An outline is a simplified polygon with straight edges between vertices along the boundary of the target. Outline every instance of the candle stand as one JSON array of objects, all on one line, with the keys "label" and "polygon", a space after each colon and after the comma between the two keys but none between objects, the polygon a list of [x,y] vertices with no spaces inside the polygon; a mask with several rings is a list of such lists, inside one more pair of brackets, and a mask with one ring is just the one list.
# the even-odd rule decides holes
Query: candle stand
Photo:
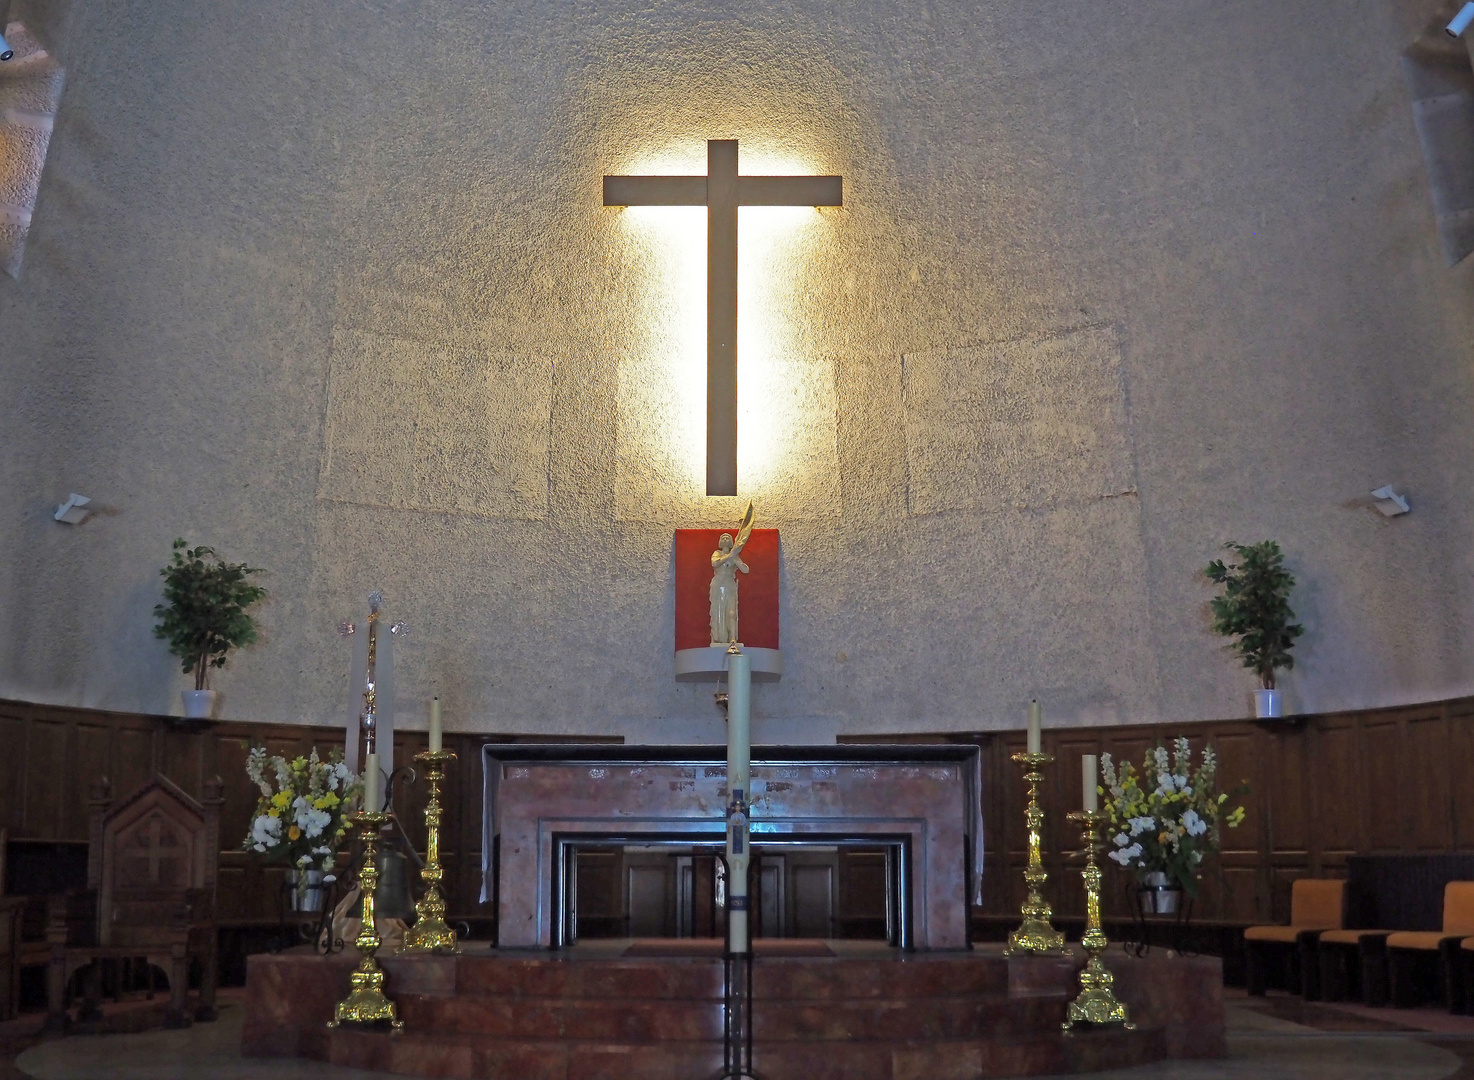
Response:
[{"label": "candle stand", "polygon": [[1029,864],[1023,876],[1028,885],[1028,894],[1021,910],[1023,921],[1019,928],[1011,934],[1003,955],[1010,956],[1026,953],[1050,955],[1064,953],[1064,935],[1051,924],[1052,910],[1042,897],[1041,888],[1048,876],[1042,865],[1041,843],[1044,812],[1038,801],[1038,786],[1043,778],[1042,767],[1054,760],[1052,755],[1040,753],[1020,753],[1012,756],[1012,760],[1025,766],[1024,778],[1029,784],[1030,795],[1026,816],[1029,844]]},{"label": "candle stand", "polygon": [[360,931],[355,943],[360,955],[359,965],[350,975],[351,990],[347,997],[337,1004],[334,1018],[327,1026],[335,1028],[345,1021],[365,1024],[388,1021],[394,1034],[403,1030],[403,1022],[398,1020],[396,1005],[383,994],[384,972],[377,962],[376,954],[381,944],[375,921],[375,897],[378,880],[378,872],[375,854],[380,829],[390,818],[389,813],[359,811],[348,817],[359,830],[359,837],[364,847],[364,859],[360,877],[362,908]]},{"label": "candle stand", "polygon": [[444,922],[445,903],[438,886],[444,876],[438,857],[438,836],[442,812],[439,794],[446,764],[457,757],[454,753],[446,751],[426,751],[415,755],[414,760],[425,765],[430,798],[424,812],[427,832],[426,860],[420,876],[426,885],[425,894],[416,905],[416,923],[406,932],[400,953],[459,953],[456,932]]},{"label": "candle stand", "polygon": [[1102,1024],[1120,1022],[1128,1030],[1133,1029],[1126,1006],[1112,993],[1113,976],[1099,958],[1108,946],[1108,941],[1101,928],[1100,911],[1100,888],[1103,876],[1096,862],[1096,853],[1105,846],[1098,839],[1098,829],[1108,818],[1103,811],[1076,811],[1067,815],[1068,820],[1082,823],[1085,827],[1083,835],[1087,862],[1081,873],[1086,892],[1087,908],[1086,928],[1081,942],[1088,958],[1079,976],[1081,992],[1068,1006],[1067,1018],[1061,1026],[1068,1031],[1076,1023]]}]

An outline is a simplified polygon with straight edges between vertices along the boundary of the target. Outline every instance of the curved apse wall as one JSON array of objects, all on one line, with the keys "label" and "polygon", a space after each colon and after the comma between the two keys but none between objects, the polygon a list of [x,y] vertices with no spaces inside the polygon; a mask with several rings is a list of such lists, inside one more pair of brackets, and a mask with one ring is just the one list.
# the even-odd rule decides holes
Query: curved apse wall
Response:
[{"label": "curved apse wall", "polygon": [[[396,658],[400,720],[412,725],[438,691],[452,728],[620,733],[631,739],[722,739],[709,689],[671,679],[672,529],[735,522],[746,496],[782,535],[784,680],[756,695],[758,739],[830,739],[838,732],[1016,727],[1034,695],[1057,723],[1245,716],[1253,683],[1209,633],[1202,568],[1225,540],[1279,539],[1302,583],[1295,604],[1308,630],[1285,686],[1291,710],[1328,710],[1470,693],[1471,272],[1443,268],[1399,56],[1413,32],[1373,3],[1355,4],[1335,38],[1308,34],[1287,5],[1247,3],[1210,11],[1154,0],[1049,19],[1036,6],[936,3],[901,15],[883,3],[436,4],[433,13],[370,0],[271,3],[229,14],[164,0],[143,7],[105,0],[70,21],[58,52],[74,74],[52,143],[24,277],[0,290],[6,444],[0,522],[0,694],[149,711],[177,710],[178,672],[149,632],[158,574],[176,534],[269,569],[262,638],[220,676],[224,714],[241,719],[333,721],[345,710],[347,649],[334,631],[376,587],[414,630]],[[740,139],[743,169],[843,174],[845,209],[743,214],[741,320],[744,490],[731,501],[700,497],[701,221],[680,211],[603,209],[604,173],[700,170],[710,137]],[[46,510],[72,489],[92,494],[104,511],[68,532]],[[1389,481],[1411,496],[1415,512],[1389,522],[1365,507],[1364,494]]]}]

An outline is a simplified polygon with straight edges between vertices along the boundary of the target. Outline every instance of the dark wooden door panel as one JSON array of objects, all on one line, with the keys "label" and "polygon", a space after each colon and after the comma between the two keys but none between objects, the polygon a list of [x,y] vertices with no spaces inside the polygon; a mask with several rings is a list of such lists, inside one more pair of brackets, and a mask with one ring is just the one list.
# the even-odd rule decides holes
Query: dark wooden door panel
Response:
[{"label": "dark wooden door panel", "polygon": [[1314,827],[1321,852],[1343,853],[1358,850],[1363,842],[1365,788],[1362,779],[1359,730],[1352,721],[1342,720],[1314,732],[1314,754],[1307,764],[1309,782],[1313,789],[1316,812]]},{"label": "dark wooden door panel", "polygon": [[1455,766],[1453,755],[1448,752],[1450,745],[1448,722],[1438,713],[1410,718],[1406,720],[1405,765],[1414,771],[1406,775],[1409,782],[1405,783],[1407,803],[1404,842],[1410,850],[1422,852],[1451,851],[1454,841],[1451,777]]}]

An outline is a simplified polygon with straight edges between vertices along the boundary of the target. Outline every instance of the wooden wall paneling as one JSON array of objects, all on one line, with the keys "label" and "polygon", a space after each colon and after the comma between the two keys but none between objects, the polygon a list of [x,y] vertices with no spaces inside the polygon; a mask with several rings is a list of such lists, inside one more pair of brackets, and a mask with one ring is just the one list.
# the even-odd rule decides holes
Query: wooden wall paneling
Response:
[{"label": "wooden wall paneling", "polygon": [[[1397,714],[1382,713],[1361,720],[1359,747],[1362,756],[1359,783],[1335,804],[1337,813],[1349,814],[1359,809],[1365,821],[1365,846],[1357,849],[1369,853],[1399,853],[1409,849],[1408,822],[1403,820],[1407,807],[1406,779],[1414,775],[1409,769],[1416,763],[1410,755],[1404,753],[1406,742],[1406,724]],[[1365,798],[1366,792],[1373,790],[1366,782],[1374,777],[1378,780],[1375,789],[1380,797],[1374,800]]]},{"label": "wooden wall paneling", "polygon": [[1453,846],[1456,850],[1465,851],[1474,849],[1474,784],[1469,781],[1471,769],[1474,765],[1474,702],[1464,701],[1446,704],[1445,711],[1448,722],[1449,749],[1448,756],[1455,770],[1456,781],[1451,786],[1451,801]]},{"label": "wooden wall paneling", "polygon": [[220,822],[221,849],[230,850],[238,847],[250,829],[252,818],[260,792],[250,781],[246,773],[246,763],[253,740],[249,735],[221,731],[213,734],[219,773],[224,783]]},{"label": "wooden wall paneling", "polygon": [[0,745],[8,749],[0,763],[0,826],[14,835],[22,835],[24,827],[24,783],[26,767],[27,720],[8,711],[0,713]]},{"label": "wooden wall paneling", "polygon": [[86,837],[67,837],[63,831],[65,800],[77,797],[69,767],[68,745],[72,726],[63,721],[33,717],[27,726],[26,749],[26,771],[24,776],[25,806],[22,835],[43,839],[82,839]]},{"label": "wooden wall paneling", "polygon": [[87,839],[90,811],[88,797],[94,783],[104,777],[110,777],[116,728],[115,724],[105,720],[98,722],[83,720],[75,724],[75,748],[72,766],[74,779],[69,785],[73,793],[64,809],[64,835],[72,839]]},{"label": "wooden wall paneling", "polygon": [[[1119,769],[1121,763],[1130,762],[1140,774],[1144,757],[1148,750],[1160,744],[1157,738],[1141,727],[1133,727],[1128,729],[1102,730],[1100,743],[1102,754],[1110,753],[1113,764]],[[1155,784],[1154,777],[1142,777],[1144,784]]]},{"label": "wooden wall paneling", "polygon": [[1267,891],[1267,886],[1261,884],[1262,875],[1257,860],[1250,862],[1240,860],[1222,859],[1218,864],[1220,899],[1217,911],[1209,916],[1230,921],[1252,922],[1262,917],[1260,913],[1263,906],[1260,898],[1261,892]]},{"label": "wooden wall paneling", "polygon": [[[155,770],[155,725],[140,723],[134,718],[123,720],[115,719],[113,727],[112,754],[108,775],[114,796],[121,798],[142,786],[151,778]],[[82,797],[87,797],[84,789]]]},{"label": "wooden wall paneling", "polygon": [[[261,916],[254,901],[258,893],[260,877],[252,860],[244,852],[221,850],[218,861],[217,909],[220,921],[230,922],[251,920]],[[222,846],[226,842],[222,835]]]},{"label": "wooden wall paneling", "polygon": [[489,914],[495,906],[490,903],[483,905],[480,900],[482,851],[481,838],[483,785],[482,781],[481,740],[468,734],[446,739],[446,747],[457,754],[457,759],[447,771],[456,781],[448,786],[446,804],[452,814],[457,837],[455,844],[457,858],[454,873],[447,876],[447,882],[451,889],[447,894],[448,909],[457,913]]},{"label": "wooden wall paneling", "polygon": [[1260,751],[1256,785],[1251,778],[1251,791],[1245,805],[1263,814],[1263,843],[1282,860],[1290,860],[1303,866],[1310,863],[1309,815],[1314,801],[1307,782],[1306,748],[1303,728],[1267,728],[1259,734]]},{"label": "wooden wall paneling", "polygon": [[425,844],[424,810],[428,802],[429,792],[423,774],[423,766],[413,762],[414,755],[424,751],[428,745],[427,736],[416,732],[400,734],[396,732],[395,743],[396,772],[405,766],[414,773],[414,780],[410,781],[407,774],[402,774],[395,801],[395,809],[405,830],[417,852],[423,855]]},{"label": "wooden wall paneling", "polygon": [[193,798],[199,799],[202,795],[201,757],[200,748],[204,739],[204,732],[169,723],[161,730],[162,752],[160,772]]},{"label": "wooden wall paneling", "polygon": [[[1246,812],[1244,820],[1237,828],[1221,828],[1222,851],[1205,876],[1213,878],[1212,901],[1204,915],[1215,918],[1251,918],[1258,905],[1260,888],[1267,888],[1267,883],[1259,880],[1260,854],[1268,838],[1268,818],[1263,809],[1266,801],[1265,781],[1258,768],[1264,759],[1258,748],[1263,735],[1250,724],[1233,724],[1215,728],[1204,738],[1204,744],[1211,744],[1218,760],[1217,780],[1220,791],[1229,793],[1246,781],[1250,791],[1231,799],[1225,806],[1244,805]],[[1195,748],[1195,754],[1200,754],[1201,746]]]},{"label": "wooden wall paneling", "polygon": [[1321,865],[1341,862],[1348,853],[1364,850],[1366,822],[1364,805],[1367,801],[1360,752],[1360,731],[1353,717],[1338,716],[1307,724],[1307,742],[1310,747],[1305,776],[1312,795],[1312,818],[1310,827],[1315,837]]},{"label": "wooden wall paneling", "polygon": [[[1289,886],[1299,875],[1342,875],[1349,852],[1474,850],[1474,787],[1463,779],[1474,753],[1474,697],[1445,703],[1310,718],[1300,725],[1236,721],[1046,730],[1046,746],[1058,760],[1045,772],[1047,896],[1061,916],[1078,912],[1079,869],[1063,857],[1079,843],[1063,815],[1079,805],[1079,754],[1104,750],[1139,767],[1144,750],[1185,732],[1197,748],[1211,739],[1220,757],[1220,783],[1228,789],[1246,772],[1253,786],[1246,825],[1225,835],[1225,849],[1203,886],[1194,916],[1252,923],[1287,919]],[[254,743],[293,757],[316,745],[322,753],[342,739],[337,728],[219,722],[191,731],[166,718],[0,701],[0,743],[10,750],[0,768],[0,824],[20,837],[84,839],[88,787],[96,775],[109,775],[120,798],[160,769],[192,793],[216,773],[226,781],[221,840],[221,915],[226,921],[276,921],[275,885],[285,868],[264,866],[238,849],[257,798],[243,771],[246,753]],[[907,736],[904,741],[974,741],[982,751],[985,859],[983,912],[1015,918],[1023,898],[1025,788],[1011,754],[1023,749],[1023,731]],[[446,744],[459,755],[444,784],[446,821],[441,850],[452,917],[485,917],[491,910],[480,905],[481,745],[487,741],[548,741],[537,737],[450,734]],[[405,789],[400,809],[417,850],[423,851],[423,783]],[[1106,867],[1106,912],[1124,914],[1130,875],[1111,864]],[[405,732],[396,742],[401,765],[423,744],[423,732]]]},{"label": "wooden wall paneling", "polygon": [[[1411,850],[1421,852],[1451,851],[1455,844],[1451,773],[1454,766],[1448,722],[1441,709],[1435,707],[1424,713],[1406,716],[1403,748],[1405,773],[1399,773],[1400,814],[1406,829],[1404,841]],[[1372,775],[1377,776],[1374,761]]]},{"label": "wooden wall paneling", "polygon": [[981,744],[983,781],[982,803],[984,836],[983,911],[1000,912],[1008,910],[1010,867],[1008,833],[1006,826],[1007,814],[1007,771],[1017,767],[1008,759],[1009,749],[1003,735],[992,735]]}]

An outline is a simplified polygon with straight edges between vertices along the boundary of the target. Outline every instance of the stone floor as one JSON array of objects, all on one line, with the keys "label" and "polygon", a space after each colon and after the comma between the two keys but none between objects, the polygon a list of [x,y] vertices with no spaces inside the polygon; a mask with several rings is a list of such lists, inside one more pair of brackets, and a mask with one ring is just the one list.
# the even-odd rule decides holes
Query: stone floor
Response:
[{"label": "stone floor", "polygon": [[[1370,1009],[1347,1005],[1311,1005],[1281,994],[1254,1000],[1230,991],[1228,1010],[1230,1057],[1227,1061],[1173,1062],[1093,1075],[1102,1080],[1448,1080],[1474,1080],[1474,1018],[1452,1017],[1439,1011]],[[224,993],[220,1021],[181,1031],[157,1030],[40,1040],[37,1015],[0,1025],[0,1080],[259,1080],[388,1080],[387,1075],[296,1061],[242,1059],[238,1052],[243,1012],[239,990]],[[144,1026],[157,1006],[127,1002],[113,1008],[109,1019],[120,1028]]]}]

